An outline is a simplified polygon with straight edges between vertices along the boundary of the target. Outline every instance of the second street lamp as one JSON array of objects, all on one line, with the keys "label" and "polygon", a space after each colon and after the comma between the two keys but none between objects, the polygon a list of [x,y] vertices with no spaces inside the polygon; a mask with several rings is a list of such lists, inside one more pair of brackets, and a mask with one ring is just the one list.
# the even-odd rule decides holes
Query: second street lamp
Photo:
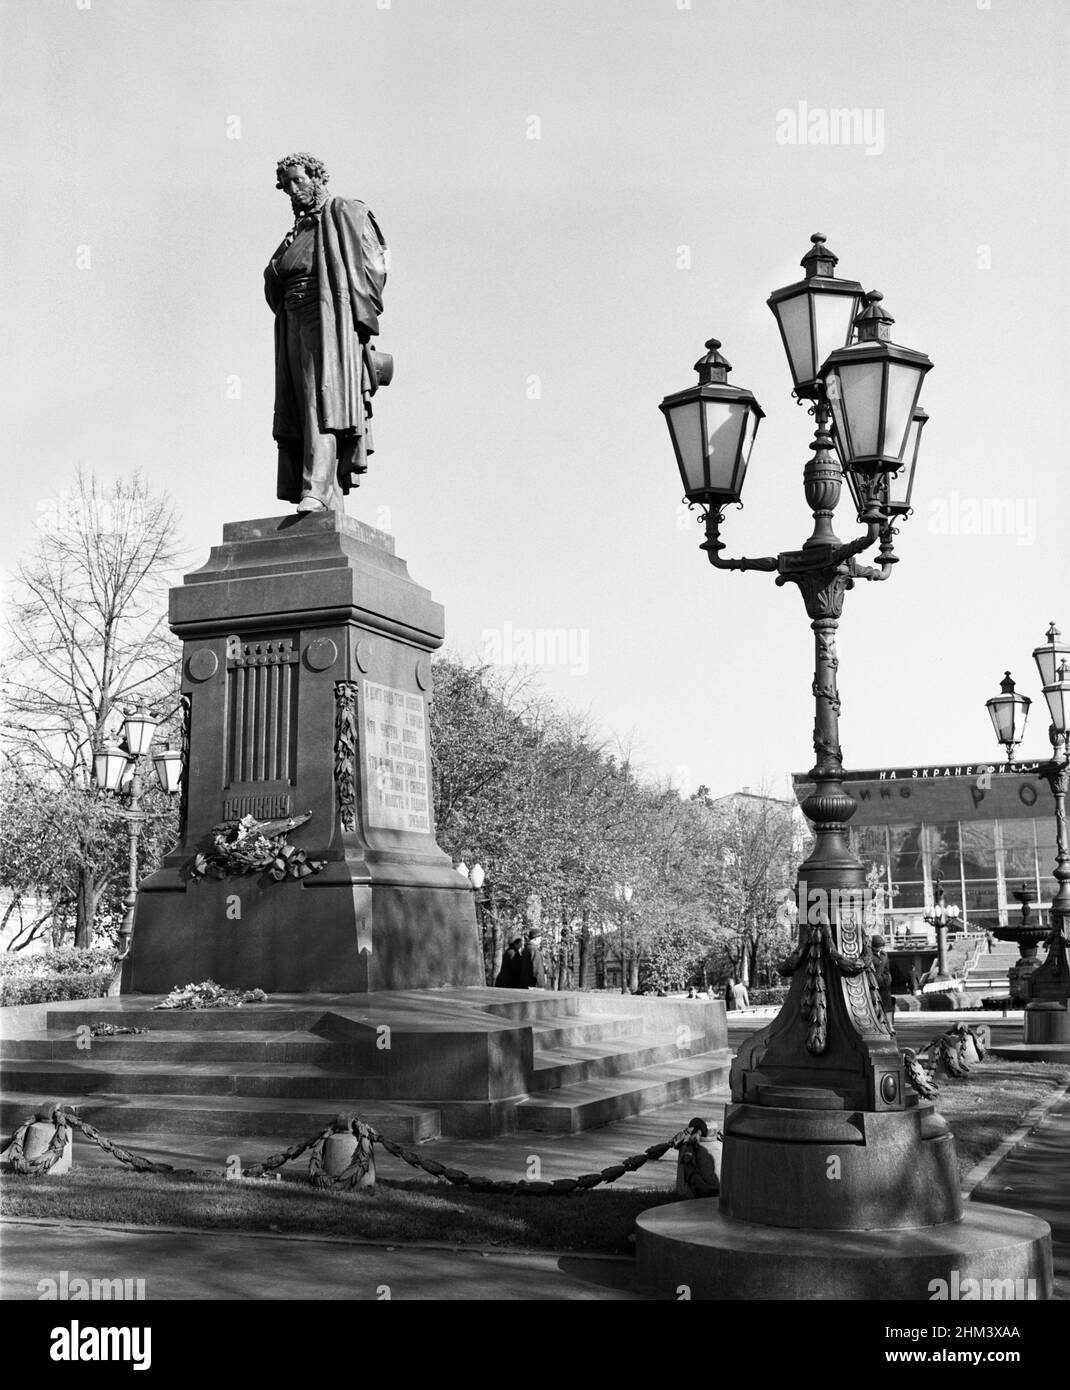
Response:
[{"label": "second street lamp", "polygon": [[157,779],[162,790],[172,796],[181,789],[182,753],[169,747],[152,753],[153,738],[159,722],[140,699],[127,709],[122,730],[125,748],[114,743],[100,747],[94,755],[94,773],[97,784],[102,790],[124,800],[126,804],[119,808],[119,814],[126,820],[128,835],[128,879],[124,902],[124,916],[119,929],[120,961],[126,960],[131,950],[138,890],[138,844],[145,822],[157,814],[144,810],[141,800],[144,788],[141,773],[142,761],[151,755]]},{"label": "second street lamp", "polygon": [[[1067,823],[1067,801],[1070,790],[1070,647],[1061,641],[1059,629],[1052,622],[1046,634],[1047,641],[1033,651],[1051,721],[1048,732],[1052,750],[1052,759],[1039,763],[1038,772],[1051,789],[1054,802],[1056,838],[1056,861],[1052,872],[1057,885],[1051,904],[1051,927],[1045,938],[1047,958],[1029,977],[1024,988],[1031,997],[1025,1008],[1024,1044],[1051,1045],[1064,1049],[1070,1042],[1070,836]],[[1001,683],[1001,693],[986,702],[998,740],[1005,747],[1009,761],[1013,761],[1014,750],[1023,740],[1030,704],[1029,698],[1018,694],[1009,670]]]}]

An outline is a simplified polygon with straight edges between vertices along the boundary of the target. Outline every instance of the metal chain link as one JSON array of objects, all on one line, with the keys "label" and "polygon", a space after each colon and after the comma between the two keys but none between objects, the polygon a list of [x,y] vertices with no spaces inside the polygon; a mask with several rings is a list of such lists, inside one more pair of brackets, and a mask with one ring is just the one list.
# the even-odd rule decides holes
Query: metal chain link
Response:
[{"label": "metal chain link", "polygon": [[[340,1118],[315,1135],[261,1162],[241,1169],[244,1178],[262,1177],[312,1150],[309,1167],[311,1184],[318,1188],[354,1185],[366,1169],[365,1146],[378,1144],[395,1157],[410,1166],[474,1192],[489,1192],[513,1195],[564,1195],[613,1182],[676,1149],[689,1132],[684,1129],[669,1139],[593,1173],[550,1181],[518,1180],[498,1180],[471,1175],[405,1149],[353,1114]],[[67,1125],[80,1131],[86,1138],[125,1165],[139,1172],[196,1175],[215,1174],[215,1169],[178,1168],[144,1158],[111,1141],[73,1111],[58,1105],[50,1114],[57,1131],[46,1153],[34,1161],[23,1158],[24,1135],[37,1118],[28,1119],[18,1130],[7,1152],[17,1173],[46,1171],[57,1161],[66,1143]],[[323,1172],[323,1151],[328,1137],[351,1131],[359,1143],[356,1158],[342,1174],[332,1179]]]}]

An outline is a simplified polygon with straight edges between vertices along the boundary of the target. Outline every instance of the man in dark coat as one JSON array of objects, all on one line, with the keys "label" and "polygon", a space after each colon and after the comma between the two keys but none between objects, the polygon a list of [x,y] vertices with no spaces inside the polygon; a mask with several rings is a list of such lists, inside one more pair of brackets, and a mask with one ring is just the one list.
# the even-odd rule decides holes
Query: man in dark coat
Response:
[{"label": "man in dark coat", "polygon": [[880,934],[872,936],[870,944],[873,957],[874,978],[883,1011],[894,1028],[895,998],[892,988],[891,967],[885,952],[886,941]]},{"label": "man in dark coat", "polygon": [[277,166],[277,187],[290,197],[295,223],[265,269],[265,295],[275,315],[276,388],[273,433],[279,451],[277,496],[297,503],[299,512],[341,509],[341,498],[367,469],[370,441],[370,398],[379,385],[378,358],[368,347],[378,331],[386,269],[386,247],[372,212],[361,202],[326,195],[327,170],[315,156],[302,152],[285,157]]},{"label": "man in dark coat", "polygon": [[521,988],[521,960],[523,945],[523,939],[522,935],[518,935],[509,942],[503,956],[501,966],[495,981],[495,986],[502,988]]},{"label": "man in dark coat", "polygon": [[546,988],[546,973],[539,946],[542,934],[536,929],[529,931],[520,961],[520,988]]},{"label": "man in dark coat", "polygon": [[676,1189],[677,1196],[686,1199],[699,1199],[718,1195],[720,1190],[719,1176],[721,1153],[720,1135],[717,1141],[710,1141],[707,1123],[699,1116],[690,1121],[687,1131],[676,1145],[679,1154],[677,1170]]}]

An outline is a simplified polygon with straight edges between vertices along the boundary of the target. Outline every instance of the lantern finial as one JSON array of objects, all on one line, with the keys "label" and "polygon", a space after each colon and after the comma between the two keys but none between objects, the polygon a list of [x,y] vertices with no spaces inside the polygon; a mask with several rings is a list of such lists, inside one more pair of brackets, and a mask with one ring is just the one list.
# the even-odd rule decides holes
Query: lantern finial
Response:
[{"label": "lantern finial", "polygon": [[839,258],[826,244],[826,237],[820,233],[813,233],[810,238],[812,245],[799,263],[805,270],[808,281],[816,276],[831,277]]},{"label": "lantern finial", "polygon": [[866,306],[853,321],[857,330],[857,341],[890,341],[890,325],[896,321],[882,305],[883,294],[875,289],[865,294]]},{"label": "lantern finial", "polygon": [[719,351],[722,343],[714,337],[706,341],[707,355],[694,364],[694,369],[698,372],[700,383],[705,384],[725,384],[727,380],[727,374],[731,369],[731,364]]}]

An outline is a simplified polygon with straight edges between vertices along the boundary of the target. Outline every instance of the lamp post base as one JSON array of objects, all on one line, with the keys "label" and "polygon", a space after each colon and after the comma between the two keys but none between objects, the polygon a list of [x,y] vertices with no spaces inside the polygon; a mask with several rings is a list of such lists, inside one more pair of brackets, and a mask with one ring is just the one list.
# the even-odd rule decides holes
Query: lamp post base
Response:
[{"label": "lamp post base", "polygon": [[[962,1211],[953,1140],[948,1125],[928,1101],[907,1109],[879,1112],[850,1110],[833,1091],[800,1093],[784,1087],[782,1099],[766,1090],[762,1104],[731,1105],[725,1115],[720,1210],[728,1218],[775,1227],[849,1231],[931,1227],[961,1220]],[[820,1108],[800,1108],[807,1101]]]},{"label": "lamp post base", "polygon": [[637,1218],[637,1264],[639,1276],[653,1294],[676,1300],[684,1287],[692,1300],[760,1301],[769,1300],[917,1301],[974,1299],[1047,1300],[1053,1296],[1051,1229],[1040,1219],[1005,1208],[986,1205],[967,1208],[962,1220],[914,1229],[841,1231],[783,1228],[734,1219],[723,1214],[712,1197],[653,1209]]}]

